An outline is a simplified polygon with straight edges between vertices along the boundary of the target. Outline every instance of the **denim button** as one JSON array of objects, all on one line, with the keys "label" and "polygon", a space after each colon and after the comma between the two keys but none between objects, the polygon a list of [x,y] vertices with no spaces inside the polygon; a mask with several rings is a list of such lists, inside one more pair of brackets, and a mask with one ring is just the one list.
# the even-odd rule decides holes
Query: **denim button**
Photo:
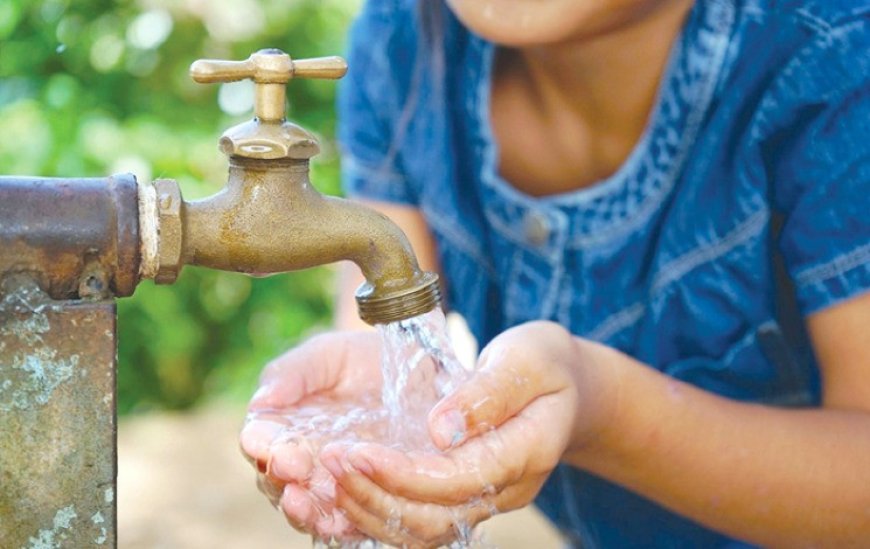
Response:
[{"label": "denim button", "polygon": [[540,246],[544,244],[548,241],[551,231],[551,225],[549,220],[544,213],[533,211],[526,214],[524,222],[524,227],[526,239],[528,243],[534,246]]}]

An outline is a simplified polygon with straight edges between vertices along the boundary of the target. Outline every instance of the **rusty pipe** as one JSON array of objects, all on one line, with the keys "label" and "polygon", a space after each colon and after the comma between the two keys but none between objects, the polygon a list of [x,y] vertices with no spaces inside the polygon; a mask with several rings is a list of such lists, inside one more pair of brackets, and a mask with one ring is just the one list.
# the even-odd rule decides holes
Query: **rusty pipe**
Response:
[{"label": "rusty pipe", "polygon": [[102,178],[53,178],[0,176],[0,276],[23,275],[33,280],[54,300],[131,295],[139,281],[140,249],[137,181],[131,173]]},{"label": "rusty pipe", "polygon": [[356,295],[361,318],[372,324],[404,319],[431,310],[440,300],[436,274],[421,271],[409,242],[400,229],[384,215],[351,201],[321,195],[309,182],[308,159],[263,160],[231,156],[228,182],[222,191],[205,199],[185,203],[176,184],[168,180],[156,182],[154,195],[159,229],[156,276],[157,282],[172,282],[184,264],[255,274],[281,273],[346,260],[356,262],[367,280]]}]

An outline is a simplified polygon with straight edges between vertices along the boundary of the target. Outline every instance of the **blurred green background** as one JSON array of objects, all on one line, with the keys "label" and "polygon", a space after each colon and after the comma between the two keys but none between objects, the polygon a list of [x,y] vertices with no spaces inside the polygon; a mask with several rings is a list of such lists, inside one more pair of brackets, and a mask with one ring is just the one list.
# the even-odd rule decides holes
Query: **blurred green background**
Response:
[{"label": "blurred green background", "polygon": [[[359,6],[360,0],[0,0],[0,174],[85,177],[132,171],[142,182],[162,177],[178,180],[186,199],[207,196],[221,187],[226,177],[226,159],[217,151],[217,140],[223,130],[249,117],[254,93],[250,84],[197,85],[188,76],[189,63],[199,58],[243,59],[258,49],[275,46],[298,58],[343,53],[346,28]],[[248,398],[263,364],[310,332],[330,323],[331,270],[324,268],[260,279],[187,267],[173,286],[158,286],[143,281],[132,298],[119,300],[119,414],[159,408],[185,409],[208,397]],[[322,152],[312,166],[312,181],[324,193],[338,194],[338,162],[334,141],[334,82],[298,81],[289,86],[290,118],[322,136]]]}]

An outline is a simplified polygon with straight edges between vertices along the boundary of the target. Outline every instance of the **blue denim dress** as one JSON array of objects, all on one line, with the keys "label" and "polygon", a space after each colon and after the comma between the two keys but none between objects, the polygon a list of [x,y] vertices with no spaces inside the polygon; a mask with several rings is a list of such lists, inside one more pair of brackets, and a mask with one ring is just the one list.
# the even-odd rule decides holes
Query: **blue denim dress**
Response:
[{"label": "blue denim dress", "polygon": [[[589,188],[542,198],[526,196],[501,178],[489,115],[494,46],[469,32],[436,0],[370,0],[350,33],[350,71],[342,86],[339,103],[344,186],[349,195],[416,206],[422,211],[437,242],[450,308],[461,313],[482,345],[507,328],[534,319],[551,319],[577,334],[610,345],[671,376],[733,399],[796,406],[819,403],[818,370],[803,328],[802,317],[870,289],[870,1],[864,0],[698,0],[673,48],[646,131],[618,172]],[[563,465],[552,474],[536,502],[571,541],[584,547],[725,547],[739,544],[602,479]]]}]

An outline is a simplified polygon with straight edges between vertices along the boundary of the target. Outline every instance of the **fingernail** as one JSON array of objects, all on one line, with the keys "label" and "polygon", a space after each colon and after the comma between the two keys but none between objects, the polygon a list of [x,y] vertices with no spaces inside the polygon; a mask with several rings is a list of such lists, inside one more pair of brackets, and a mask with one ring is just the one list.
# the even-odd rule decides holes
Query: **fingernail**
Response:
[{"label": "fingernail", "polygon": [[272,443],[276,436],[283,430],[284,426],[270,421],[262,420],[252,420],[245,425],[240,435],[240,444],[244,452],[254,459],[266,459],[269,455],[269,450]]},{"label": "fingernail", "polygon": [[252,397],[250,403],[250,407],[263,401],[267,401],[272,392],[273,388],[271,385],[263,385],[257,389]]},{"label": "fingernail", "polygon": [[373,473],[373,468],[370,462],[365,458],[359,455],[353,453],[349,455],[348,460],[350,464],[355,469],[367,476],[371,476]]},{"label": "fingernail", "polygon": [[466,428],[464,416],[458,410],[450,410],[436,418],[434,425],[434,433],[444,445],[450,446],[454,446],[462,439],[465,434]]}]

